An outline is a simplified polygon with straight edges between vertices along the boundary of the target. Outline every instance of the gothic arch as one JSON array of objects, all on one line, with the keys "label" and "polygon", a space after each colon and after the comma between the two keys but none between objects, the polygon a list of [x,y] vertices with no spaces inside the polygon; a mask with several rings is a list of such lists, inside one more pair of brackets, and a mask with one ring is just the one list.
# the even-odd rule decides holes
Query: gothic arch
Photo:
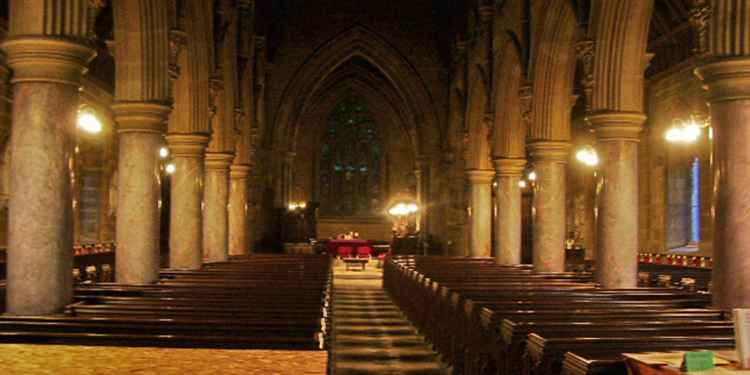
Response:
[{"label": "gothic arch", "polygon": [[532,117],[529,129],[529,136],[532,141],[567,141],[570,137],[570,114],[572,105],[573,83],[576,64],[576,58],[574,46],[577,28],[576,15],[568,0],[552,0],[544,11],[540,29],[540,33],[533,57],[530,75],[532,79]]},{"label": "gothic arch", "polygon": [[523,72],[520,53],[518,47],[512,38],[504,37],[504,43],[499,56],[495,60],[495,68],[497,80],[494,86],[495,91],[494,98],[494,124],[493,157],[514,158],[525,158],[525,142],[526,128],[522,117],[519,93]]},{"label": "gothic arch", "polygon": [[[409,110],[404,104],[400,97],[382,76],[363,68],[349,66],[344,69],[340,69],[330,75],[310,99],[309,104],[299,118],[306,116],[310,113],[318,113],[325,116],[339,100],[350,92],[355,92],[367,100],[370,106],[383,109],[375,115],[384,123],[391,123],[403,131],[413,148],[414,157],[416,157],[418,144],[416,129],[409,126]],[[294,149],[301,130],[300,125],[296,125],[290,144]]]},{"label": "gothic arch", "polygon": [[628,111],[642,112],[643,103],[643,89],[644,71],[648,61],[645,54],[648,36],[649,24],[653,7],[653,0],[624,0],[620,1],[593,1],[592,6],[591,26],[596,37],[593,74],[595,83],[592,97],[592,111],[603,110]]},{"label": "gothic arch", "polygon": [[296,120],[305,110],[310,103],[310,99],[328,76],[340,66],[355,57],[360,57],[378,69],[393,87],[414,117],[410,120],[416,128],[419,139],[418,153],[428,153],[434,148],[432,144],[438,139],[439,120],[432,100],[416,69],[392,46],[376,33],[359,25],[348,29],[320,47],[296,72],[285,89],[275,117],[274,140],[277,149],[290,149],[286,142],[290,142],[296,125]]},{"label": "gothic arch", "polygon": [[491,153],[488,138],[489,134],[487,112],[488,97],[489,93],[486,82],[484,71],[479,65],[471,66],[469,73],[469,81],[466,117],[466,128],[468,128],[468,143],[465,157],[467,169],[491,169],[490,159]]}]

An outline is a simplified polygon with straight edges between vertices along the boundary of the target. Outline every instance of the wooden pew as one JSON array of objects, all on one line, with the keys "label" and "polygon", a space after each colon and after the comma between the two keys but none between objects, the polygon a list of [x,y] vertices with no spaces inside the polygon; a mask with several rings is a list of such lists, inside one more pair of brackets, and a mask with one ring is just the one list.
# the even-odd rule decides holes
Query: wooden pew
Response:
[{"label": "wooden pew", "polygon": [[256,256],[208,266],[198,271],[165,271],[163,280],[156,284],[142,285],[124,285],[105,283],[78,286],[75,291],[75,303],[68,306],[65,317],[0,317],[0,342],[52,343],[69,344],[145,346],[289,349],[321,349],[325,347],[329,323],[328,310],[331,282],[331,271],[329,258],[321,256]]},{"label": "wooden pew", "polygon": [[[710,302],[710,296],[662,289],[610,290],[599,289],[590,284],[580,288],[563,284],[558,285],[539,283],[540,277],[524,267],[497,267],[482,259],[463,262],[459,259],[442,260],[424,257],[413,257],[405,259],[394,257],[384,268],[384,285],[407,314],[432,339],[435,346],[453,364],[454,368],[467,374],[495,372],[517,375],[518,368],[508,367],[508,361],[518,362],[519,353],[523,351],[524,336],[533,330],[537,321],[548,322],[540,330],[551,335],[612,335],[615,331],[626,335],[623,340],[641,335],[684,334],[694,337],[702,330],[720,335],[710,337],[726,338],[731,329],[721,311],[703,308]],[[577,278],[562,274],[549,274],[548,279],[566,278],[585,284],[590,275],[580,274]],[[516,325],[503,331],[503,319],[528,322],[525,326]],[[572,333],[564,327],[576,319],[579,326],[588,325]],[[692,328],[683,329],[676,321],[692,321]],[[655,322],[640,326],[635,316]],[[612,322],[631,322],[624,329]]]},{"label": "wooden pew", "polygon": [[562,370],[564,353],[568,352],[593,354],[602,353],[643,351],[686,350],[699,349],[714,349],[734,347],[734,337],[732,329],[714,329],[703,334],[691,332],[686,335],[668,334],[673,331],[665,330],[666,335],[657,334],[653,335],[639,335],[616,334],[605,337],[594,337],[582,336],[578,337],[544,338],[535,334],[530,334],[527,340],[527,359],[524,363],[523,375],[546,375],[561,374]]}]

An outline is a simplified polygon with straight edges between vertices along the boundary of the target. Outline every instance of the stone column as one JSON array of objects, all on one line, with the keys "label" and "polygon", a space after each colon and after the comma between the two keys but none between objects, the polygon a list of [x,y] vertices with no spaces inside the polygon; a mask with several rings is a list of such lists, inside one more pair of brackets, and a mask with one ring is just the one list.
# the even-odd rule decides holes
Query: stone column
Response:
[{"label": "stone column", "polygon": [[419,210],[416,215],[416,230],[420,232],[420,236],[421,238],[422,222],[422,218],[423,214],[424,206],[422,199],[422,183],[423,185],[422,176],[422,172],[419,166],[414,170],[414,175],[416,187],[416,200],[419,207]]},{"label": "stone column", "polygon": [[171,108],[167,105],[147,102],[124,102],[112,105],[118,127],[119,139],[118,174],[118,208],[116,222],[117,249],[116,256],[116,279],[118,283],[138,284],[143,283],[152,283],[157,281],[160,267],[160,220],[161,180],[159,149],[162,145],[164,125]]},{"label": "stone column", "polygon": [[492,209],[491,188],[491,184],[495,174],[493,170],[468,170],[467,174],[470,185],[470,202],[471,206],[470,229],[470,256],[475,257],[487,257],[491,256],[491,215]]},{"label": "stone column", "polygon": [[565,142],[546,141],[533,143],[528,145],[537,179],[534,183],[533,210],[533,259],[534,269],[541,272],[563,272],[565,267],[565,260],[564,243],[566,236],[565,196],[566,192],[566,165],[568,161],[569,144]]},{"label": "stone column", "polygon": [[175,170],[171,177],[170,216],[170,236],[169,240],[170,248],[170,268],[195,270],[201,268],[203,261],[202,205],[203,200],[204,160],[205,148],[209,140],[208,136],[200,134],[173,134],[166,137]]},{"label": "stone column", "polygon": [[713,197],[715,204],[714,243],[714,264],[712,276],[713,288],[712,292],[715,305],[723,309],[746,308],[750,307],[750,233],[747,226],[750,209],[750,196],[747,191],[750,184],[750,148],[747,144],[750,140],[750,57],[713,61],[699,68],[698,73],[708,87],[713,131],[713,154],[714,166]]},{"label": "stone column", "polygon": [[247,226],[248,214],[248,205],[247,200],[248,196],[247,187],[248,185],[249,165],[232,165],[230,171],[229,213],[229,255],[246,255],[250,252],[247,240],[248,224]]},{"label": "stone column", "polygon": [[283,165],[282,194],[283,202],[283,207],[288,206],[292,202],[293,198],[293,166],[294,160],[296,153],[288,150],[285,154]]},{"label": "stone column", "polygon": [[431,175],[432,170],[431,165],[431,158],[426,155],[418,157],[417,166],[417,170],[415,170],[415,174],[417,186],[417,199],[419,207],[419,211],[417,213],[417,228],[420,233],[420,240],[424,251],[427,251],[427,244],[429,228],[430,194],[430,185],[432,180]]},{"label": "stone column", "polygon": [[207,153],[205,157],[205,175],[204,198],[205,204],[203,226],[203,262],[219,262],[228,260],[228,212],[227,208],[228,202],[229,168],[232,162],[233,155],[229,153]]},{"label": "stone column", "polygon": [[600,160],[599,174],[600,178],[598,184],[596,278],[604,288],[637,288],[638,220],[638,135],[647,116],[638,112],[599,112],[588,116],[587,120],[595,130],[597,137],[597,149]]},{"label": "stone column", "polygon": [[495,224],[495,258],[497,263],[503,265],[511,265],[520,264],[522,255],[521,238],[522,217],[521,208],[521,190],[519,185],[526,163],[525,159],[509,159],[501,158],[493,160],[497,181],[496,193],[498,212]]},{"label": "stone column", "polygon": [[81,77],[90,58],[94,56],[91,49],[68,39],[25,35],[8,37],[2,45],[14,74],[11,82],[13,86],[11,153],[11,180],[9,205],[6,312],[12,315],[39,315],[56,313],[72,300],[72,202],[70,172],[73,155],[73,143]]}]

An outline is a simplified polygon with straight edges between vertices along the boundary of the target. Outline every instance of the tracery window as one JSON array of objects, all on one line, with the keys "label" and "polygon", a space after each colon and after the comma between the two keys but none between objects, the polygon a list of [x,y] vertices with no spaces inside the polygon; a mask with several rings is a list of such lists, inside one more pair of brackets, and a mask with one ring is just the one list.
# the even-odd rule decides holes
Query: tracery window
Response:
[{"label": "tracery window", "polygon": [[697,246],[700,240],[701,220],[700,191],[700,176],[701,172],[700,161],[697,157],[691,157],[686,160],[680,160],[672,164],[668,173],[667,200],[668,198],[667,245],[668,249],[680,249]]},{"label": "tracery window", "polygon": [[381,208],[381,191],[380,187],[383,152],[380,128],[373,118],[363,99],[359,97],[349,97],[337,104],[329,115],[322,143],[319,164],[320,204],[320,214],[326,216],[370,216],[376,214]]}]

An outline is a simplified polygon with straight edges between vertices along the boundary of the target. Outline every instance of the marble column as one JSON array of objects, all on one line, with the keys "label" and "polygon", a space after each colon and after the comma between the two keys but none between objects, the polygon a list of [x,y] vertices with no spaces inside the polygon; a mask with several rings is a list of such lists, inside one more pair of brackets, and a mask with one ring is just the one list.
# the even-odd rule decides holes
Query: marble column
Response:
[{"label": "marble column", "polygon": [[598,185],[596,275],[597,280],[604,288],[636,288],[638,281],[637,277],[638,231],[638,135],[647,116],[638,112],[599,112],[587,116],[587,120],[595,131],[597,138],[597,150],[600,160]]},{"label": "marble column", "polygon": [[72,301],[72,238],[73,226],[70,169],[73,158],[73,143],[81,77],[88,60],[95,55],[90,48],[67,39],[38,36],[10,36],[2,45],[14,74],[11,82],[13,86],[11,153],[10,176],[11,174],[8,233],[6,312],[12,315],[39,315],[57,313]]},{"label": "marble column", "polygon": [[228,221],[229,229],[229,255],[246,255],[249,253],[248,237],[248,227],[247,223],[248,217],[248,204],[247,202],[248,194],[247,190],[250,167],[247,165],[232,165],[230,169],[229,215]]},{"label": "marble column", "polygon": [[171,177],[170,208],[170,234],[169,243],[170,247],[169,266],[173,269],[183,269],[194,270],[202,267],[203,259],[202,207],[203,199],[204,161],[205,148],[209,140],[208,135],[198,134],[173,134],[166,137],[175,170]]},{"label": "marble column", "polygon": [[470,193],[471,215],[469,220],[470,230],[470,256],[475,257],[487,257],[491,256],[491,219],[492,207],[491,184],[495,174],[493,170],[468,170],[467,174],[470,185]]},{"label": "marble column", "polygon": [[161,178],[159,150],[163,142],[164,123],[171,109],[166,105],[148,102],[125,102],[112,105],[118,127],[119,140],[118,173],[118,207],[116,221],[117,250],[116,255],[116,281],[120,283],[133,284],[152,283],[158,280],[160,264],[160,224]]},{"label": "marble column", "polygon": [[521,189],[519,185],[526,163],[525,159],[511,159],[501,158],[493,160],[497,180],[496,195],[498,211],[495,223],[495,258],[497,263],[503,265],[513,265],[520,264],[522,252],[521,241],[522,216],[521,207]]},{"label": "marble column", "polygon": [[205,157],[204,215],[203,222],[203,259],[205,263],[226,261],[228,257],[228,218],[229,170],[233,157],[232,153],[207,153]]},{"label": "marble column", "polygon": [[533,216],[533,259],[534,269],[541,272],[563,272],[565,267],[565,260],[564,243],[566,236],[565,196],[566,192],[566,165],[568,161],[569,143],[565,142],[544,141],[528,144],[533,162],[533,168],[537,176],[534,186],[533,204],[532,208]]},{"label": "marble column", "polygon": [[713,61],[699,68],[698,73],[708,88],[713,132],[713,156],[714,160],[713,195],[715,206],[714,238],[713,247],[714,266],[712,276],[714,305],[727,310],[734,308],[750,308],[750,230],[748,230],[748,213],[750,213],[750,195],[747,190],[750,185],[750,112],[750,57],[739,59]]}]

